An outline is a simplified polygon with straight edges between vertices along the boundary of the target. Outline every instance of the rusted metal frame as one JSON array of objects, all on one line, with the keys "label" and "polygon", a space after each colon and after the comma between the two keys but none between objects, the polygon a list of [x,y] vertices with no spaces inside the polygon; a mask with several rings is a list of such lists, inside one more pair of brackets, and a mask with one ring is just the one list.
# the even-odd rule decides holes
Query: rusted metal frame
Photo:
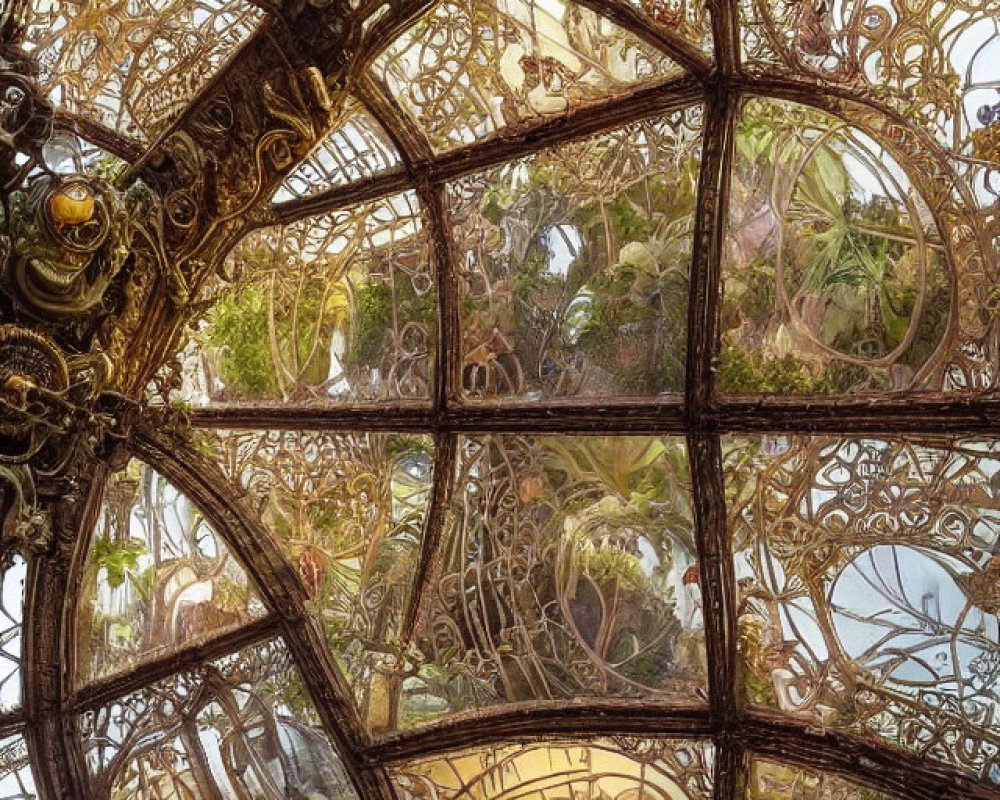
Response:
[{"label": "rusted metal frame", "polygon": [[[433,253],[438,325],[436,341],[437,345],[434,372],[433,412],[436,420],[446,415],[459,396],[461,355],[459,305],[456,262],[453,244],[453,231],[447,211],[445,185],[426,182],[418,176],[417,193],[426,217]],[[430,607],[436,588],[447,505],[451,499],[457,453],[457,437],[450,433],[436,433],[435,438],[435,459],[432,490],[427,509],[420,544],[420,550],[401,630],[402,641],[408,645],[417,636],[431,611]]]},{"label": "rusted metal frame", "polygon": [[[546,148],[603,133],[642,119],[676,111],[703,101],[704,95],[700,83],[691,76],[646,86],[623,97],[611,98],[527,125],[514,126],[486,139],[432,157],[425,162],[416,161],[413,170],[430,184],[444,183],[537,152]],[[286,223],[386,196],[413,187],[406,170],[398,168],[366,181],[340,187],[272,206],[273,221]]]},{"label": "rusted metal frame", "polygon": [[738,732],[731,728],[715,735],[714,740],[716,746],[713,794],[714,800],[735,800],[746,797],[749,766],[749,756]]},{"label": "rusted metal frame", "polygon": [[714,65],[712,59],[704,54],[700,49],[683,37],[671,32],[665,25],[657,25],[646,15],[641,13],[628,3],[620,0],[573,0],[578,4],[606,18],[628,32],[666,54],[680,66],[695,77],[704,80],[714,71]]},{"label": "rusted metal frame", "polygon": [[124,673],[89,684],[76,691],[70,706],[72,713],[77,714],[111,702],[173,675],[189,670],[276,637],[281,633],[278,615],[270,614],[246,624],[239,628],[216,635],[203,642],[143,663]]},{"label": "rusted metal frame", "polygon": [[741,794],[744,758],[740,747],[730,732],[739,715],[738,672],[736,654],[736,591],[730,541],[727,530],[725,490],[720,440],[705,423],[713,407],[713,364],[718,343],[722,258],[735,131],[736,99],[721,82],[711,88],[706,104],[702,157],[697,194],[690,272],[684,413],[688,426],[687,446],[691,475],[695,533],[703,611],[709,697],[716,753],[715,800],[733,800]]},{"label": "rusted metal frame", "polygon": [[90,118],[62,109],[56,109],[54,117],[54,124],[56,128],[69,130],[87,141],[128,162],[132,162],[141,157],[144,150],[143,144],[137,140],[122,134]]},{"label": "rusted metal frame", "polygon": [[[359,430],[434,433],[520,433],[541,432],[623,434],[683,434],[688,430],[680,404],[605,401],[594,404],[570,403],[538,405],[465,405],[437,415],[428,407],[331,407],[327,408],[284,406],[208,407],[189,411],[193,427],[209,429],[266,429]],[[851,435],[940,433],[943,428],[950,435],[996,435],[1000,428],[1000,401],[983,398],[957,398],[922,401],[888,396],[868,399],[846,398],[749,398],[717,401],[720,407],[702,414],[701,429],[721,434],[806,433]]]},{"label": "rusted metal frame", "polygon": [[[95,463],[80,487],[74,502],[59,501],[54,505],[52,523],[55,540],[52,550],[31,560],[25,590],[25,608],[22,639],[22,678],[26,744],[32,764],[47,766],[46,770],[34,770],[37,791],[43,799],[86,797],[89,782],[75,715],[67,713],[67,689],[75,678],[74,658],[66,656],[74,651],[75,599],[79,594],[79,579],[74,586],[73,563],[80,541],[87,541],[100,513],[104,487],[108,472],[104,466]],[[63,598],[70,598],[72,602],[58,602]]]},{"label": "rusted metal frame", "polygon": [[741,50],[739,12],[739,0],[709,0],[715,56],[718,72],[725,80],[741,72]]},{"label": "rusted metal frame", "polygon": [[446,202],[446,188],[440,184],[432,184],[421,180],[415,188],[424,214],[424,225],[429,235],[433,256],[437,312],[436,351],[434,362],[434,384],[432,402],[436,418],[445,415],[451,407],[457,403],[460,395],[461,351],[459,307],[456,261],[453,246],[453,235]]},{"label": "rusted metal frame", "polygon": [[421,629],[431,611],[430,607],[436,588],[440,567],[440,548],[447,507],[452,495],[456,467],[457,447],[457,436],[449,434],[437,434],[435,438],[435,456],[432,488],[425,514],[419,557],[412,584],[401,630],[401,638],[404,643],[410,643]]},{"label": "rusted metal frame", "polygon": [[921,400],[888,395],[863,399],[851,398],[803,398],[799,399],[763,398],[723,400],[710,418],[712,426],[721,433],[805,433],[849,435],[899,435],[928,433],[953,435],[997,435],[1000,430],[1000,401],[978,397],[956,397],[948,399]]},{"label": "rusted metal frame", "polygon": [[[716,733],[724,735],[739,718],[739,692],[736,650],[737,604],[733,562],[726,520],[726,505],[720,440],[716,435],[692,433],[687,438],[688,454],[691,474],[695,529],[702,600],[708,675],[709,701]],[[720,747],[726,744],[723,736]]]},{"label": "rusted metal frame", "polygon": [[661,736],[707,738],[713,731],[707,707],[663,707],[645,702],[631,703],[594,700],[582,707],[561,702],[551,702],[523,707],[501,707],[449,718],[425,725],[416,730],[401,732],[385,737],[365,751],[364,756],[369,763],[400,763],[447,753],[452,750],[504,742],[571,737],[577,739],[593,738],[605,735]]},{"label": "rusted metal frame", "polygon": [[[201,109],[202,101],[211,96],[218,87],[228,80],[234,71],[241,69],[245,54],[252,55],[261,44],[262,40],[269,37],[278,17],[267,16],[252,33],[241,43],[235,49],[227,62],[208,79],[205,83],[189,100],[186,106],[146,148],[142,154],[116,182],[122,186],[130,185],[159,150],[177,131],[182,130],[190,118]],[[248,62],[252,70],[256,65],[254,59],[249,57]]]},{"label": "rusted metal frame", "polygon": [[0,713],[0,737],[11,733],[18,732],[24,723],[24,715],[21,709]]},{"label": "rusted metal frame", "polygon": [[279,617],[282,634],[328,734],[334,742],[348,775],[363,797],[392,800],[391,795],[373,794],[384,782],[360,767],[360,749],[367,738],[347,683],[333,661],[317,626],[305,604],[306,593],[297,572],[290,566],[263,525],[237,498],[242,494],[217,465],[185,442],[140,424],[133,433],[130,443],[133,452],[160,472],[195,504],[245,567],[265,601]]},{"label": "rusted metal frame", "polygon": [[[998,800],[999,791],[945,765],[929,761],[877,739],[862,738],[816,726],[809,720],[796,720],[782,714],[759,709],[747,712],[745,719],[731,728],[732,754],[717,753],[716,759],[725,758],[737,763],[736,770],[720,766],[716,779],[729,782],[736,776],[735,789],[740,792],[751,754],[814,770],[835,773],[862,784],[912,800],[940,800],[944,798],[967,798],[971,800]],[[498,743],[534,741],[567,737],[582,739],[611,735],[663,736],[682,738],[706,738],[715,730],[707,708],[660,710],[647,704],[596,703],[581,707],[552,703],[543,707],[505,708],[445,720],[387,737],[365,750],[364,757],[370,763],[391,764],[444,755],[455,750]]]},{"label": "rusted metal frame", "polygon": [[706,102],[706,117],[703,134],[703,148],[695,214],[688,302],[685,398],[687,416],[693,427],[698,429],[704,415],[712,409],[714,385],[713,363],[718,349],[722,261],[733,152],[737,101],[721,84]]},{"label": "rusted metal frame", "polygon": [[730,86],[744,94],[793,101],[828,110],[829,105],[819,102],[825,98],[835,98],[863,105],[887,117],[904,124],[913,125],[898,112],[867,94],[851,87],[835,83],[821,85],[813,80],[799,78],[793,75],[776,73],[765,75],[739,75],[730,80]]},{"label": "rusted metal frame", "polygon": [[874,735],[860,737],[818,726],[810,720],[795,719],[777,712],[756,709],[748,710],[739,730],[740,737],[753,754],[806,768],[830,772],[908,800],[938,800],[960,798],[971,800],[1000,800],[1000,789],[988,785],[944,763],[936,763],[880,740]]}]

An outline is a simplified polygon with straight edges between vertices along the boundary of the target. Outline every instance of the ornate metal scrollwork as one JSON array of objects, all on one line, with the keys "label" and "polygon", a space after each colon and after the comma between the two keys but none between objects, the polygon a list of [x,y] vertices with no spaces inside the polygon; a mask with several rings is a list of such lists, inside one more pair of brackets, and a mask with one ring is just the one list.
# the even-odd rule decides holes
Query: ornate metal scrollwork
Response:
[{"label": "ornate metal scrollwork", "polygon": [[43,148],[53,131],[53,110],[34,87],[30,65],[0,55],[0,180],[2,187],[0,224],[0,366],[0,564],[8,562],[16,552],[45,550],[52,542],[44,497],[58,497],[79,459],[82,442],[92,446],[114,424],[110,415],[96,411],[98,400],[112,377],[111,363],[104,351],[100,326],[116,308],[115,293],[109,291],[128,261],[132,236],[127,195],[105,180],[90,176],[54,174],[44,162]]},{"label": "ornate metal scrollwork", "polygon": [[53,317],[62,319],[99,313],[101,301],[111,282],[120,271],[127,256],[131,233],[123,195],[106,182],[80,175],[66,177],[45,175],[35,179],[28,191],[13,193],[10,224],[11,248],[7,269],[7,290],[13,293],[15,303],[30,314],[40,318]]}]

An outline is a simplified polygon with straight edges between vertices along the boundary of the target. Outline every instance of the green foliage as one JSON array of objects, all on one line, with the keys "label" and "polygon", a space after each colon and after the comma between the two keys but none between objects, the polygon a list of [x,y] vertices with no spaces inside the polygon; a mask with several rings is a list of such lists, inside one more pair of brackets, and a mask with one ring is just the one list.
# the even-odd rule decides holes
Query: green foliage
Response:
[{"label": "green foliage", "polygon": [[631,553],[613,549],[582,550],[576,550],[577,565],[602,589],[608,588],[624,590],[639,593],[650,590],[650,584],[642,571],[639,558]]},{"label": "green foliage", "polygon": [[106,569],[108,586],[113,589],[119,588],[130,574],[134,574],[138,566],[138,559],[147,553],[145,543],[137,539],[130,539],[123,542],[114,542],[107,536],[103,536],[95,540],[93,552],[94,563],[98,570]]},{"label": "green foliage", "polygon": [[345,368],[378,365],[384,356],[386,348],[386,333],[392,329],[393,315],[392,287],[385,283],[371,283],[357,288],[354,294],[354,309],[355,317],[351,341],[343,360]]},{"label": "green foliage", "polygon": [[766,357],[759,353],[736,346],[726,339],[716,362],[716,388],[724,394],[827,394],[835,390],[830,377],[825,371],[818,375],[814,374],[806,364],[790,353],[783,356]]},{"label": "green foliage", "polygon": [[209,338],[222,351],[221,369],[223,381],[239,393],[257,397],[277,394],[278,388],[268,340],[268,301],[265,292],[259,287],[247,284],[237,293],[227,293],[221,296],[212,309],[209,318],[211,323]]}]

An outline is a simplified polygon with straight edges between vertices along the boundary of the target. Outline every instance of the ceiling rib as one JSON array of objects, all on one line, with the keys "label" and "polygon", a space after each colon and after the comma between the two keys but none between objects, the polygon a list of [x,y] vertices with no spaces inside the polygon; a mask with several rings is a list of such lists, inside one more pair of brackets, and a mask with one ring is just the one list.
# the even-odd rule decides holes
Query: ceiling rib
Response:
[{"label": "ceiling rib", "polygon": [[977,397],[939,397],[918,402],[888,395],[855,398],[841,401],[832,398],[807,396],[795,401],[732,398],[702,413],[697,424],[686,423],[679,399],[672,402],[604,402],[596,406],[571,403],[529,407],[514,403],[502,406],[467,404],[438,414],[427,408],[331,408],[300,406],[197,407],[188,413],[194,428],[221,429],[249,428],[334,430],[361,429],[376,431],[518,433],[522,432],[683,434],[688,431],[724,434],[781,433],[822,433],[847,436],[878,434],[892,436],[921,434],[950,437],[995,434],[1000,430],[1000,400]]},{"label": "ceiling rib", "polygon": [[[668,709],[641,703],[632,705],[588,703],[587,707],[553,703],[543,707],[509,708],[431,723],[416,730],[398,733],[367,748],[362,756],[370,763],[392,764],[443,756],[452,751],[509,742],[526,742],[561,737],[589,738],[612,735],[658,736],[684,738],[711,737],[713,728],[708,708]],[[789,762],[803,768],[835,772],[879,790],[892,792],[911,800],[938,800],[961,797],[977,800],[996,800],[1000,793],[964,775],[873,738],[863,738],[820,728],[809,721],[791,719],[776,712],[751,710],[727,732],[739,751]]]},{"label": "ceiling rib", "polygon": [[[684,77],[645,87],[623,98],[612,98],[529,124],[505,129],[487,139],[434,156],[430,161],[414,163],[414,170],[430,183],[445,182],[540,151],[546,148],[616,129],[642,119],[679,110],[702,101],[703,93],[699,83],[691,77]],[[396,170],[392,178],[386,173],[367,183],[365,189],[359,189],[352,184],[272,206],[270,222],[287,223],[394,193],[412,186],[404,170]]]},{"label": "ceiling rib", "polygon": [[78,714],[127,695],[155,682],[215,660],[275,637],[280,634],[280,618],[272,612],[239,628],[216,635],[196,645],[143,662],[127,672],[91,683],[74,692],[67,704],[73,714]]},{"label": "ceiling rib", "polygon": [[371,796],[371,777],[360,767],[359,750],[367,738],[346,681],[333,663],[305,605],[305,591],[298,574],[287,562],[258,519],[232,499],[237,491],[219,467],[186,442],[182,442],[151,427],[139,426],[134,432],[131,444],[136,455],[152,466],[194,502],[234,554],[238,554],[260,593],[280,619],[285,642],[327,731],[334,743],[346,770],[363,798]]},{"label": "ceiling rib", "polygon": [[695,534],[702,599],[710,704],[716,748],[715,800],[736,800],[744,761],[741,750],[728,734],[738,717],[739,701],[736,644],[737,615],[732,555],[726,517],[726,500],[721,447],[718,436],[697,432],[705,411],[710,408],[714,384],[713,363],[717,345],[722,253],[733,152],[733,137],[736,121],[736,98],[720,86],[707,102],[695,216],[689,284],[685,393],[685,418],[689,427],[687,446],[691,477]]},{"label": "ceiling rib", "polygon": [[723,79],[729,79],[739,74],[741,70],[740,60],[741,44],[739,37],[739,0],[708,0],[712,20],[713,40],[718,72]]},{"label": "ceiling rib", "polygon": [[445,719],[383,738],[365,750],[363,756],[368,763],[403,763],[418,759],[440,756],[451,751],[511,741],[525,741],[557,737],[593,737],[607,735],[709,737],[713,731],[708,707],[672,707],[641,702],[636,703],[603,701],[588,698],[586,706],[555,701],[524,707],[502,707]]},{"label": "ceiling rib", "polygon": [[399,151],[403,164],[409,174],[410,180],[416,182],[418,175],[415,169],[416,163],[423,163],[433,158],[433,151],[427,137],[407,112],[402,109],[383,82],[367,70],[358,76],[355,88],[354,95],[377,121]]},{"label": "ceiling rib", "polygon": [[54,123],[55,127],[70,130],[78,136],[108,152],[130,163],[135,161],[142,156],[144,148],[141,142],[118,132],[96,121],[82,115],[61,109],[56,109]]},{"label": "ceiling rib", "polygon": [[713,60],[685,38],[671,32],[664,26],[654,25],[646,16],[639,12],[631,5],[620,0],[573,0],[578,4],[602,16],[666,54],[693,76],[701,80],[708,78],[714,70]]}]

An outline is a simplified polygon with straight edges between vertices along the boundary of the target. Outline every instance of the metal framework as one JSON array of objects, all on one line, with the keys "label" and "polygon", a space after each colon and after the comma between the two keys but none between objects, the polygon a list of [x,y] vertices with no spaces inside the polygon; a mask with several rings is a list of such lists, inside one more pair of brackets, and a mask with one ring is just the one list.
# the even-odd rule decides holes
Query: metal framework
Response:
[{"label": "metal framework", "polygon": [[[463,748],[511,742],[610,736],[661,736],[711,740],[715,746],[714,798],[725,800],[746,796],[751,754],[842,776],[875,789],[911,798],[1000,798],[1000,790],[968,774],[873,739],[821,726],[746,703],[740,675],[740,602],[729,521],[723,442],[727,436],[756,433],[947,439],[996,435],[1000,404],[990,392],[746,398],[727,396],[717,389],[727,227],[739,110],[745,97],[773,97],[824,112],[859,111],[871,130],[910,124],[905,112],[877,102],[857,81],[819,83],[815,76],[741,65],[741,8],[735,0],[709,2],[714,57],[622,0],[587,0],[581,3],[670,57],[687,74],[661,78],[621,95],[510,126],[482,140],[440,151],[385,83],[368,70],[380,52],[433,6],[423,0],[393,4],[380,16],[375,2],[348,13],[340,5],[259,4],[266,18],[230,60],[143,141],[77,109],[56,110],[54,121],[129,163],[117,185],[141,177],[161,204],[191,202],[194,214],[182,224],[168,213],[147,239],[157,244],[132,271],[127,300],[100,341],[117,374],[80,404],[91,409],[82,430],[99,418],[116,420],[95,451],[73,440],[74,465],[59,484],[39,485],[52,536],[30,556],[24,616],[23,708],[0,720],[6,730],[23,730],[42,798],[88,797],[91,779],[79,734],[79,716],[176,674],[281,636],[360,798],[396,798],[388,768]],[[454,714],[411,730],[372,734],[367,728],[308,604],[309,588],[274,541],[243,488],[192,442],[202,431],[239,429],[419,433],[433,437],[434,464],[422,535],[400,631],[411,642],[431,601],[428,594],[444,556],[446,519],[464,435],[608,433],[683,436],[688,453],[699,586],[703,597],[708,703],[602,699],[573,705],[554,701]],[[464,393],[460,271],[447,190],[451,182],[541,151],[700,104],[704,107],[700,169],[692,230],[684,391],[667,399],[469,402]],[[181,347],[186,325],[230,250],[250,233],[381,200],[408,190],[416,192],[433,256],[436,329],[434,380],[427,403],[336,406],[289,402],[206,406],[180,412],[149,406],[143,391]],[[106,482],[133,455],[190,498],[249,574],[267,609],[264,615],[234,630],[78,686],[78,609],[83,573]],[[349,93],[381,125],[400,154],[400,163],[374,176],[273,205],[268,199],[298,162],[338,122],[337,107]],[[326,80],[316,98],[303,97],[312,70]],[[19,36],[17,7],[9,12],[4,36]],[[219,134],[209,123],[225,110],[230,128]],[[980,257],[997,259],[992,245]],[[141,269],[157,273],[143,283]]]}]

